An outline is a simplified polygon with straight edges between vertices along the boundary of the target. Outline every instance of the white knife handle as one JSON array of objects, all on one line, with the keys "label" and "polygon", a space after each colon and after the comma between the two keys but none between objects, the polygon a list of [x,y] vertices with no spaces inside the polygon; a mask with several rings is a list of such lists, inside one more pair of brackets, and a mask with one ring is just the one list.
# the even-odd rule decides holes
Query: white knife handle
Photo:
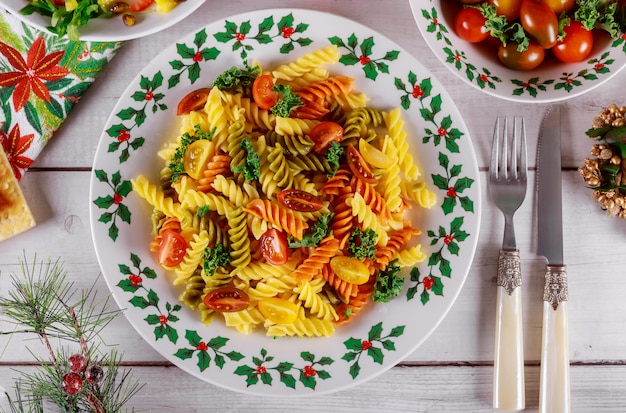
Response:
[{"label": "white knife handle", "polygon": [[494,409],[504,412],[517,412],[525,409],[524,361],[522,317],[521,280],[521,270],[520,259],[518,251],[501,250],[498,262],[496,324],[494,354],[494,381],[493,404]]},{"label": "white knife handle", "polygon": [[539,413],[570,413],[569,345],[567,301],[568,297],[567,276],[564,266],[548,266],[545,277],[544,293],[543,322],[539,401]]}]

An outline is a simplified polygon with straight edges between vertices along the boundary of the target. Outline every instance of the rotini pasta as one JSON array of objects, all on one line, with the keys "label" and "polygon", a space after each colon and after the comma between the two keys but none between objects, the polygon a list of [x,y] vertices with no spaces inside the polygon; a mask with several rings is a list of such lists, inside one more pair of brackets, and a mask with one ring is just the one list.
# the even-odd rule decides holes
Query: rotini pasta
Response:
[{"label": "rotini pasta", "polygon": [[[422,245],[413,239],[422,232],[409,223],[406,211],[411,208],[431,208],[437,197],[420,179],[420,170],[410,152],[407,133],[399,108],[386,111],[369,105],[369,97],[356,91],[357,79],[330,72],[329,66],[339,61],[339,48],[333,45],[312,52],[260,75],[270,79],[278,98],[297,103],[285,112],[278,101],[270,107],[245,88],[230,90],[213,85],[202,108],[180,115],[180,133],[157,154],[166,163],[159,171],[159,180],[155,185],[141,174],[132,181],[134,192],[151,206],[152,239],[149,248],[158,255],[161,266],[173,272],[172,285],[180,289],[179,300],[197,312],[205,325],[217,318],[241,333],[248,334],[263,328],[268,336],[313,337],[333,335],[337,326],[353,319],[372,299],[378,274],[392,265],[412,267],[426,258]],[[358,148],[367,142],[394,165],[388,168],[374,165],[371,173],[366,152]],[[329,123],[339,135],[319,135]]]}]

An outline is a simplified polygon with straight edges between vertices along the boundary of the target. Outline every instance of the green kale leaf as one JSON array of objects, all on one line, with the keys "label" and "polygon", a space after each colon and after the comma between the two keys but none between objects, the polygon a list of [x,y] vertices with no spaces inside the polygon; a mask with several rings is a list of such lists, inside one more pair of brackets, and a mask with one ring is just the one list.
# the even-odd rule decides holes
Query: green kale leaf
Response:
[{"label": "green kale leaf", "polygon": [[221,90],[236,91],[247,92],[250,87],[256,78],[261,74],[261,70],[260,66],[256,65],[250,68],[246,61],[244,62],[245,68],[239,68],[234,66],[218,75],[214,82],[214,86]]},{"label": "green kale leaf", "polygon": [[401,294],[405,279],[400,273],[400,268],[397,264],[397,260],[393,260],[385,269],[378,272],[376,280],[374,284],[374,291],[372,297],[375,302],[387,302]]},{"label": "green kale leaf", "polygon": [[325,157],[329,164],[332,168],[332,171],[328,174],[328,178],[332,178],[336,173],[339,168],[341,156],[345,153],[344,149],[337,141],[331,142],[329,147],[324,154]]},{"label": "green kale leaf", "polygon": [[242,173],[245,175],[245,179],[251,181],[260,178],[260,160],[259,156],[256,152],[249,138],[243,138],[241,144],[241,148],[247,151],[247,153],[244,166],[233,165],[231,168],[233,172],[238,173]]},{"label": "green kale leaf", "polygon": [[291,235],[288,240],[290,248],[311,247],[319,245],[320,241],[329,235],[333,231],[328,227],[334,215],[333,213],[322,214],[318,219],[305,234],[302,239],[303,240],[295,241]]},{"label": "green kale leaf", "polygon": [[205,273],[212,276],[214,274],[218,267],[223,267],[229,264],[231,260],[231,257],[229,253],[225,251],[222,244],[219,244],[213,248],[207,248],[203,251],[202,256],[202,265]]},{"label": "green kale leaf", "polygon": [[290,86],[285,85],[281,84],[278,84],[274,86],[273,85],[272,90],[278,92],[281,96],[278,100],[276,104],[270,109],[270,112],[277,116],[288,118],[292,110],[298,107],[303,106],[302,100],[292,91]]},{"label": "green kale leaf", "polygon": [[350,235],[347,248],[350,257],[359,259],[370,258],[375,258],[376,244],[378,235],[374,230],[370,229],[363,231],[358,228],[353,228]]}]

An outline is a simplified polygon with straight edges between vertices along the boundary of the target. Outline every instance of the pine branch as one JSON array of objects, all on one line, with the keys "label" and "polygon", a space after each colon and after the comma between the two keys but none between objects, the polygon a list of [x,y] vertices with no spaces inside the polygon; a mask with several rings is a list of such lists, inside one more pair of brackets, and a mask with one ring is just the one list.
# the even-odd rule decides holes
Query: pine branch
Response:
[{"label": "pine branch", "polygon": [[[133,380],[131,371],[119,371],[120,357],[114,348],[108,354],[100,351],[101,340],[100,333],[120,312],[109,310],[109,299],[96,301],[95,283],[78,298],[72,283],[66,281],[67,275],[59,261],[36,264],[36,257],[30,265],[20,260],[22,277],[12,274],[12,288],[9,293],[9,298],[0,298],[0,310],[9,322],[21,328],[0,334],[35,334],[49,351],[49,361],[37,356],[29,349],[28,350],[39,364],[34,373],[30,374],[23,373],[14,385],[15,399],[8,396],[12,412],[42,412],[45,403],[55,403],[63,412],[76,413],[86,411],[97,413],[108,413],[121,412],[124,405],[144,386]],[[51,344],[50,337],[69,344],[74,350],[64,346],[55,350]]]}]

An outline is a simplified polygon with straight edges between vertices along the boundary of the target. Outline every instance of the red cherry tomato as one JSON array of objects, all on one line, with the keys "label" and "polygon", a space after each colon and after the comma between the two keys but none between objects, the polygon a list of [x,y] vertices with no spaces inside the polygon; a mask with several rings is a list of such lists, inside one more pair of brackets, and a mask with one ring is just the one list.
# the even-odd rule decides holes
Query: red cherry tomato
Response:
[{"label": "red cherry tomato", "polygon": [[328,148],[331,142],[341,142],[343,139],[344,129],[337,123],[329,121],[325,121],[318,124],[310,131],[309,136],[314,143],[313,150],[319,154],[323,154]]},{"label": "red cherry tomato", "polygon": [[541,46],[545,49],[549,49],[556,44],[559,31],[559,27],[558,18],[555,12],[542,0],[523,0],[520,9],[520,21],[525,31]]},{"label": "red cherry tomato", "polygon": [[198,110],[204,107],[208,98],[211,88],[202,88],[189,93],[184,97],[180,101],[177,108],[177,115],[181,115],[188,114],[189,112]]},{"label": "red cherry tomato", "polygon": [[347,157],[348,165],[351,171],[360,179],[366,182],[371,183],[376,183],[377,181],[368,164],[363,158],[358,150],[351,144],[347,148]]},{"label": "red cherry tomato", "polygon": [[487,0],[488,4],[492,5],[496,7],[496,11],[498,15],[504,15],[508,21],[512,21],[519,17],[522,0]]},{"label": "red cherry tomato", "polygon": [[272,90],[274,83],[272,75],[266,74],[267,75],[262,75],[256,78],[253,84],[252,89],[253,98],[259,107],[263,109],[268,110],[278,102],[279,95],[276,91]]},{"label": "red cherry tomato", "polygon": [[169,267],[177,266],[183,259],[185,255],[187,247],[187,243],[183,236],[176,231],[169,229],[159,235],[158,246],[159,244],[158,255],[158,260],[160,264]]},{"label": "red cherry tomato", "polygon": [[545,3],[559,16],[562,12],[570,10],[574,5],[575,4],[575,0],[544,0]]},{"label": "red cherry tomato", "polygon": [[517,51],[518,43],[514,42],[509,42],[506,46],[500,45],[498,52],[498,56],[501,62],[507,67],[516,70],[531,70],[539,66],[543,61],[545,57],[545,50],[538,44],[532,41],[531,41],[528,48],[524,51],[521,52]]},{"label": "red cherry tomato", "polygon": [[266,261],[273,265],[283,265],[288,261],[289,253],[288,241],[285,233],[275,228],[270,228],[260,237],[260,246],[262,255]]},{"label": "red cherry tomato", "polygon": [[234,287],[220,287],[206,294],[203,300],[204,305],[209,309],[220,312],[234,312],[243,310],[247,308],[250,301],[249,297],[245,292]]},{"label": "red cherry tomato", "polygon": [[455,16],[454,26],[456,34],[462,39],[471,43],[478,43],[490,37],[489,33],[485,28],[485,23],[487,20],[478,9],[471,7],[466,8],[462,8]]},{"label": "red cherry tomato", "polygon": [[296,189],[288,189],[280,192],[277,196],[279,202],[291,210],[303,212],[311,212],[320,210],[323,206],[321,200],[312,194],[308,193],[308,192]]},{"label": "red cherry tomato", "polygon": [[571,23],[563,28],[565,35],[562,41],[560,41],[551,49],[554,55],[560,60],[567,63],[579,62],[585,60],[592,50],[594,40],[592,32],[585,29],[580,21],[571,21]]}]

